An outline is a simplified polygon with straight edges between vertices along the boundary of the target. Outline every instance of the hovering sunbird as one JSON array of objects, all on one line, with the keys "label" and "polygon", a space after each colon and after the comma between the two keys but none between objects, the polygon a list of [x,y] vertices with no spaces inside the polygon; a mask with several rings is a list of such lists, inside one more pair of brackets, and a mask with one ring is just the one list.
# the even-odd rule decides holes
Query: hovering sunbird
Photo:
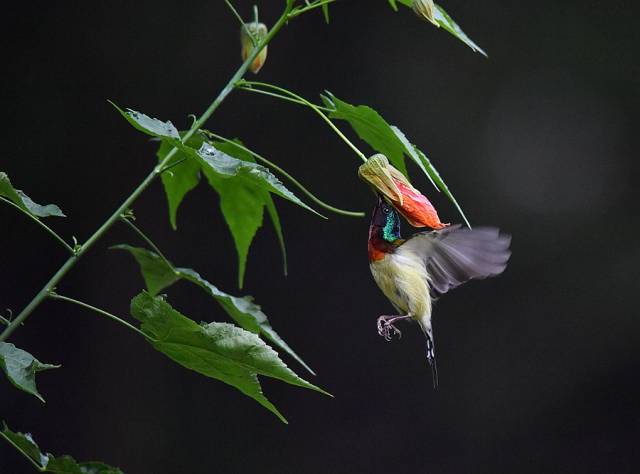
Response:
[{"label": "hovering sunbird", "polygon": [[492,227],[465,228],[459,225],[444,227],[438,230],[416,233],[407,239],[402,239],[400,232],[400,218],[397,211],[382,195],[378,194],[378,200],[374,209],[369,229],[368,252],[371,272],[376,283],[400,314],[380,316],[377,320],[377,332],[388,341],[395,335],[401,337],[401,331],[394,325],[400,320],[413,320],[418,323],[427,340],[427,358],[432,372],[434,388],[438,386],[438,378],[432,324],[432,304],[435,298],[471,279],[480,279],[498,275],[504,271],[511,253],[509,249],[511,238]]}]

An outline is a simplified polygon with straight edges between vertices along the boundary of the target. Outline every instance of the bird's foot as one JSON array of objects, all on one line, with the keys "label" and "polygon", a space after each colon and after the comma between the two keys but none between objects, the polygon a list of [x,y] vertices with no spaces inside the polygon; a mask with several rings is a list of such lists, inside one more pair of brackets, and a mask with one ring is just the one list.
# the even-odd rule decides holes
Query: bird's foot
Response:
[{"label": "bird's foot", "polygon": [[391,341],[396,334],[400,340],[402,336],[402,333],[393,323],[398,320],[410,318],[410,315],[404,316],[390,316],[382,315],[377,320],[377,326],[378,334],[383,337],[387,341]]}]

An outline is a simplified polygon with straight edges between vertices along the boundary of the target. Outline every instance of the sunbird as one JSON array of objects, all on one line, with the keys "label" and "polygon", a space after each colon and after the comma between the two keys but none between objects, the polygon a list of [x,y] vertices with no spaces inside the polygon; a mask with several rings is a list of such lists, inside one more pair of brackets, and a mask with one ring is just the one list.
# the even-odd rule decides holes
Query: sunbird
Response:
[{"label": "sunbird", "polygon": [[400,231],[400,218],[397,211],[380,194],[373,212],[369,229],[368,252],[371,272],[376,283],[399,313],[395,315],[383,315],[376,319],[378,334],[389,341],[396,335],[401,338],[401,332],[394,324],[402,320],[413,320],[417,322],[426,338],[427,359],[431,369],[434,388],[438,386],[438,379],[432,323],[432,304],[435,298],[471,279],[480,279],[498,275],[504,271],[511,254],[509,249],[511,237],[500,233],[499,229],[492,227],[465,228],[459,224],[432,231],[415,233],[407,239],[402,239]]}]

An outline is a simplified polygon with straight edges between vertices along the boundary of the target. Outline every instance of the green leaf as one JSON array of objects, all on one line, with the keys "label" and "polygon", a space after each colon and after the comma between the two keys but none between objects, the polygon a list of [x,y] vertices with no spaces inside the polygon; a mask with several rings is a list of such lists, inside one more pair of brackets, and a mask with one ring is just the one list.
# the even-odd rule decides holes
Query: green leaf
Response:
[{"label": "green leaf", "polygon": [[[434,18],[438,25],[443,28],[468,46],[475,52],[479,52],[486,57],[488,57],[485,51],[469,38],[459,26],[443,8],[439,4],[434,4],[435,8],[434,13]],[[388,0],[392,8],[397,11],[397,2],[398,2],[410,8],[412,7],[413,0]]]},{"label": "green leaf", "polygon": [[374,150],[385,155],[393,165],[404,174],[408,175],[404,161],[404,155],[408,153],[401,141],[399,140],[389,124],[373,109],[364,105],[354,106],[337,98],[331,92],[321,98],[326,106],[334,110],[328,115],[333,119],[344,120],[348,122],[359,137],[370,145]]},{"label": "green leaf", "polygon": [[11,431],[5,423],[0,435],[15,448],[34,463],[41,472],[47,472],[57,474],[124,474],[120,469],[98,462],[90,462],[78,463],[71,457],[67,455],[56,457],[51,454],[43,454],[38,446],[35,442],[30,434]]},{"label": "green leaf", "polygon": [[144,114],[131,109],[123,110],[113,102],[109,100],[109,103],[117,109],[120,113],[133,127],[142,132],[154,137],[162,137],[175,139],[179,140],[180,138],[178,131],[170,121],[165,122],[148,116]]},{"label": "green leaf", "polygon": [[60,367],[60,365],[55,365],[42,363],[27,352],[14,346],[13,344],[0,341],[0,366],[7,376],[10,381],[18,388],[30,394],[35,396],[43,402],[43,398],[37,390],[35,377],[37,373],[46,370]]},{"label": "green leaf", "polygon": [[172,308],[162,297],[154,297],[146,293],[141,293],[132,300],[131,307],[132,316],[141,322],[141,328],[151,340],[154,347],[182,366],[229,384],[255,400],[286,423],[285,419],[277,409],[263,394],[257,375],[268,376],[290,384],[328,394],[318,387],[300,378],[281,361],[276,352],[267,345],[255,334],[227,323],[203,323],[199,325]]},{"label": "green leaf", "polygon": [[322,97],[325,104],[333,110],[329,118],[348,121],[359,137],[369,144],[374,150],[385,155],[393,165],[406,175],[407,173],[404,161],[405,156],[412,160],[424,173],[437,190],[441,190],[452,202],[466,223],[470,226],[466,217],[457,201],[447,186],[437,170],[423,152],[410,142],[404,134],[398,127],[388,124],[381,115],[371,108],[363,105],[354,106],[337,98],[329,93]]},{"label": "green leaf", "polygon": [[3,423],[3,430],[0,431],[0,435],[24,455],[33,461],[42,468],[46,466],[49,460],[49,455],[43,454],[38,446],[29,433],[12,432],[6,424],[7,423]]},{"label": "green leaf", "polygon": [[47,217],[51,216],[62,217],[66,217],[59,207],[53,204],[43,205],[37,204],[22,191],[14,188],[7,174],[3,172],[0,172],[0,195],[6,198],[15,204],[24,211],[36,217]]},{"label": "green leaf", "polygon": [[273,329],[270,324],[267,317],[262,311],[259,305],[255,304],[251,296],[237,297],[225,293],[203,278],[194,270],[186,268],[177,268],[150,250],[126,245],[118,245],[111,248],[129,251],[138,262],[149,293],[154,296],[167,287],[180,280],[186,280],[197,285],[217,301],[226,313],[239,325],[248,331],[261,335],[269,340],[275,345],[287,353],[311,373],[315,375],[313,371]]},{"label": "green leaf", "polygon": [[[200,164],[194,159],[189,157],[183,152],[179,150],[165,166],[170,166],[180,161],[181,163],[171,168],[169,171],[162,173],[161,178],[168,202],[170,223],[173,229],[177,230],[177,212],[180,205],[186,194],[195,188],[198,184],[200,180]],[[166,156],[175,146],[166,141],[161,141],[157,154],[159,162],[162,162]],[[189,141],[190,144],[197,138],[193,136]]]}]

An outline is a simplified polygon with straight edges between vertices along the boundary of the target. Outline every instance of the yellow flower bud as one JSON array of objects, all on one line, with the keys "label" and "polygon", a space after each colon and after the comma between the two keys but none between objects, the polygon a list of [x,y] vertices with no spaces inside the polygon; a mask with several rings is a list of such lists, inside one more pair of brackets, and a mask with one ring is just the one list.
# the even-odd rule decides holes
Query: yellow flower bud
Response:
[{"label": "yellow flower bud", "polygon": [[420,17],[430,22],[439,27],[440,25],[436,22],[435,17],[435,6],[433,0],[413,0],[412,7],[413,11]]},{"label": "yellow flower bud", "polygon": [[[241,50],[242,60],[245,61],[254,49],[254,40],[256,45],[263,40],[268,34],[268,30],[265,24],[253,22],[251,23],[245,23],[241,28]],[[257,74],[264,64],[267,57],[267,46],[265,46],[256,57],[250,65],[249,69],[252,73]]]}]

